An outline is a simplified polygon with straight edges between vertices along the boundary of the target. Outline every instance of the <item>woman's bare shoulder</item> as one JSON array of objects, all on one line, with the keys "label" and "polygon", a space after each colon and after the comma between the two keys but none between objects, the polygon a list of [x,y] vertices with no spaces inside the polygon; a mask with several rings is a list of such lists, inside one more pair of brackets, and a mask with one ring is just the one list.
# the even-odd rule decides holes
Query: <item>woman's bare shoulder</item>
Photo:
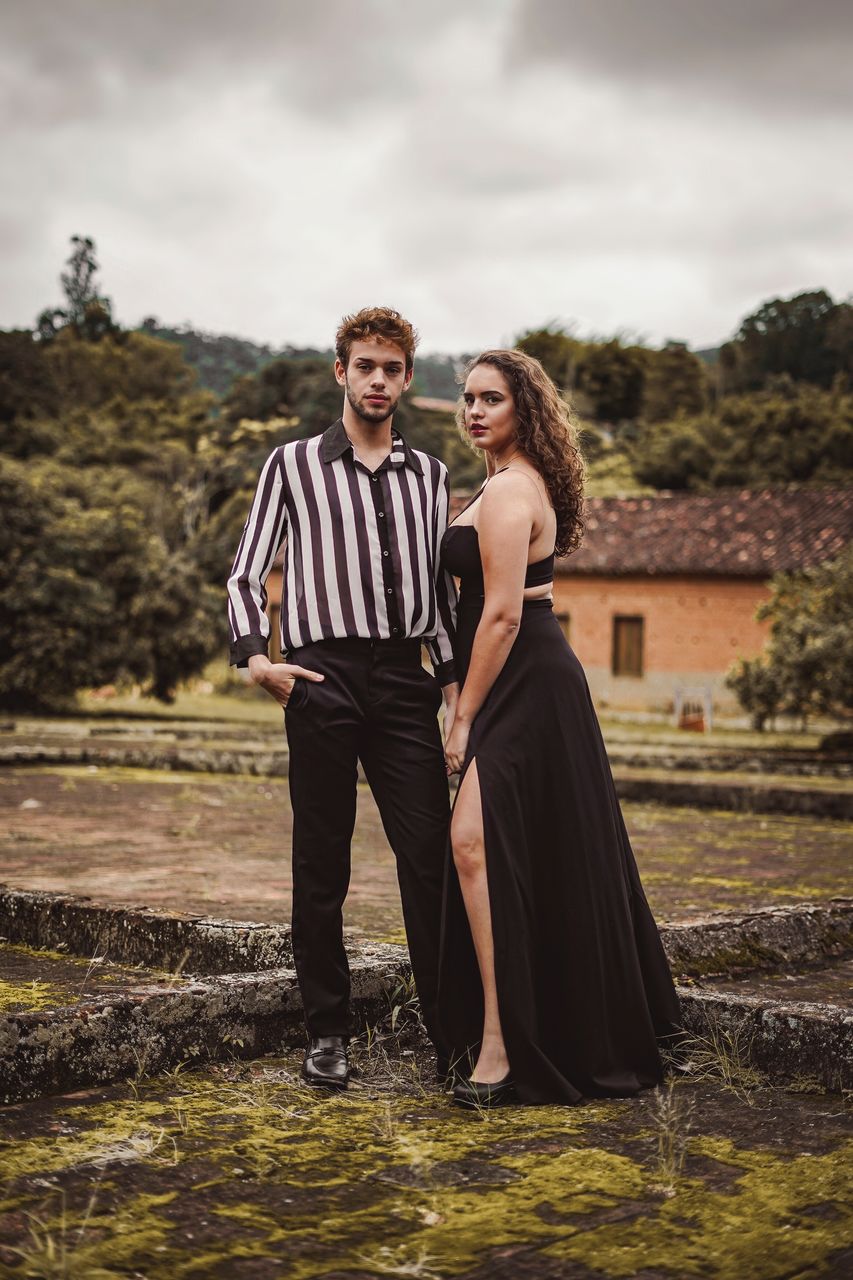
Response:
[{"label": "woman's bare shoulder", "polygon": [[537,473],[531,471],[509,468],[495,474],[486,485],[480,500],[483,510],[497,512],[508,508],[529,507],[533,510],[539,510],[542,504],[542,497]]}]

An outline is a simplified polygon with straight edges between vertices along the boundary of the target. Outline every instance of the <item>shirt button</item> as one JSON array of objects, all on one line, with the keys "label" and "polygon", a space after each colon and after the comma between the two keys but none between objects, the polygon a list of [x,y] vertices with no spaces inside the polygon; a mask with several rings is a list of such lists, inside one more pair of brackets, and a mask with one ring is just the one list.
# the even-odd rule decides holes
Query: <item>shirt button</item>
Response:
[{"label": "shirt button", "polygon": [[374,474],[371,478],[372,482],[376,483],[378,479],[379,478],[375,475]]},{"label": "shirt button", "polygon": [[388,550],[384,550],[383,552],[383,556],[387,557],[389,556],[389,552]]},{"label": "shirt button", "polygon": [[389,595],[393,595],[393,588],[388,588],[387,590],[387,594]]},{"label": "shirt button", "polygon": [[399,628],[397,627],[393,627],[392,630],[392,634],[396,634],[395,635],[399,633]]},{"label": "shirt button", "polygon": [[378,511],[378,518],[383,520],[384,516],[384,512],[380,511],[379,513]]}]

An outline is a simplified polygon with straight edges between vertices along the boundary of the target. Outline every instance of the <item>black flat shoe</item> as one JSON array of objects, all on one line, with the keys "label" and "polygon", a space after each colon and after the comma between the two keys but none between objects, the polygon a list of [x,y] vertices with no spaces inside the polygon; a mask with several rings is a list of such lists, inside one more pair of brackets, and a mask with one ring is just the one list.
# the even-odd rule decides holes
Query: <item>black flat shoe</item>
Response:
[{"label": "black flat shoe", "polygon": [[301,1070],[302,1079],[309,1085],[334,1089],[345,1089],[350,1078],[351,1070],[348,1057],[345,1036],[322,1036],[311,1040],[305,1054]]},{"label": "black flat shoe", "polygon": [[478,1082],[468,1078],[458,1080],[452,1091],[452,1097],[455,1105],[475,1110],[488,1109],[507,1104],[515,1100],[515,1087],[510,1073],[501,1080],[493,1083]]}]

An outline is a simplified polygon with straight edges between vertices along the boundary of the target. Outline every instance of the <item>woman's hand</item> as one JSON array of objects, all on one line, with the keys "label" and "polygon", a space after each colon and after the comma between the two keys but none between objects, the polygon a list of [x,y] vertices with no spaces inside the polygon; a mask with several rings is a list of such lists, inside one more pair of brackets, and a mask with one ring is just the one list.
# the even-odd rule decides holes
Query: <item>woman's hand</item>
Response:
[{"label": "woman's hand", "polygon": [[445,756],[448,775],[461,772],[465,759],[470,731],[470,724],[456,716],[452,728],[446,740],[445,747]]}]

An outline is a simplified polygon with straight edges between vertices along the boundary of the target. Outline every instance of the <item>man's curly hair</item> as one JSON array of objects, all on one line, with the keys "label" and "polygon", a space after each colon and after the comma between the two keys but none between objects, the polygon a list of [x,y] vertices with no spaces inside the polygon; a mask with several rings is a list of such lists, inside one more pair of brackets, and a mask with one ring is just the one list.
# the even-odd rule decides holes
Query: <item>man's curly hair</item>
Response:
[{"label": "man's curly hair", "polygon": [[419,336],[411,324],[396,310],[384,307],[364,308],[353,314],[344,316],[336,333],[335,350],[337,358],[346,370],[353,342],[376,339],[395,344],[401,348],[405,354],[407,372],[411,370]]}]

